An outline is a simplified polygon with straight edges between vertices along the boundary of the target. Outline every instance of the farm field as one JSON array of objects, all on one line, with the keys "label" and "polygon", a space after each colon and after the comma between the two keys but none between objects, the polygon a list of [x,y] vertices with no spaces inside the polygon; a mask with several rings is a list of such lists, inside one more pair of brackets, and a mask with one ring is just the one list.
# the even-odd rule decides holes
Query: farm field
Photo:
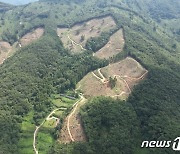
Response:
[{"label": "farm field", "polygon": [[87,40],[93,37],[98,37],[100,36],[102,32],[107,32],[116,28],[116,24],[114,20],[111,16],[101,18],[93,19],[83,23],[74,25],[74,26],[69,29],[67,28],[59,28],[57,29],[57,33],[66,48],[70,49],[72,53],[76,53],[83,52],[83,50],[86,50],[85,47]]},{"label": "farm field", "polygon": [[35,147],[35,151],[38,151],[38,153],[43,154],[48,152],[55,141],[53,134],[54,134],[58,125],[62,125],[61,120],[65,118],[67,111],[67,110],[71,108],[72,106],[76,101],[77,100],[72,100],[68,98],[59,95],[59,94],[55,94],[51,96],[50,101],[54,104],[52,104],[54,109],[42,122],[37,131],[37,127],[36,128],[37,132],[36,135]]},{"label": "farm field", "polygon": [[158,141],[165,140],[174,142],[173,146],[178,147],[177,137],[180,130],[180,110],[179,106],[180,94],[180,32],[178,23],[180,19],[179,11],[180,3],[170,0],[147,0],[112,0],[108,1],[102,0],[41,0],[26,5],[16,6],[0,3],[0,110],[0,154],[98,154],[149,154],[154,153],[173,154],[177,152],[171,148],[141,148],[142,140],[151,141]]},{"label": "farm field", "polygon": [[33,142],[33,135],[35,128],[35,124],[33,124],[33,117],[34,113],[32,112],[31,111],[28,115],[23,118],[23,123],[22,121],[21,129],[22,131],[20,135],[21,135],[21,139],[19,141],[18,146],[20,150],[19,151],[20,154],[32,154],[33,152],[32,144]]}]

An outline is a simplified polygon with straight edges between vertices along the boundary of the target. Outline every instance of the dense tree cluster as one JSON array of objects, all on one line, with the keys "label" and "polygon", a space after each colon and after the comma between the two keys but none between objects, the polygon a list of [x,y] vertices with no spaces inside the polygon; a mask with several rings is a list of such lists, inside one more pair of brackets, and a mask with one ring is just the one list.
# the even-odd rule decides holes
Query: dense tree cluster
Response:
[{"label": "dense tree cluster", "polygon": [[56,154],[63,153],[67,148],[69,149],[68,153],[72,154],[76,153],[83,154],[118,154],[123,153],[130,154],[134,153],[137,149],[136,148],[139,143],[140,134],[139,127],[139,123],[136,114],[130,104],[128,104],[119,100],[115,100],[110,98],[99,97],[91,100],[82,108],[81,115],[82,116],[86,134],[88,138],[88,143],[84,143],[74,144],[72,149],[64,145],[56,145],[52,152]]},{"label": "dense tree cluster", "polygon": [[109,77],[109,85],[112,90],[116,85],[117,79],[115,76],[115,78]]},{"label": "dense tree cluster", "polygon": [[[90,71],[95,69],[104,65],[104,62],[98,60],[94,58],[88,53],[83,54],[75,56],[70,55],[62,46],[59,40],[59,38],[54,35],[46,34],[46,36],[37,42],[20,50],[12,57],[7,60],[4,65],[1,66],[0,75],[0,92],[0,119],[2,126],[0,132],[2,145],[1,143],[0,146],[10,146],[17,143],[18,139],[19,125],[23,116],[27,114],[30,110],[35,109],[34,120],[37,125],[39,120],[46,116],[51,104],[48,100],[48,97],[53,93],[61,93],[68,89],[75,88],[76,83],[86,74]],[[14,153],[18,149],[13,147],[11,148],[7,148],[8,150],[12,149]]]},{"label": "dense tree cluster", "polygon": [[86,49],[90,50],[91,51],[95,52],[102,48],[106,43],[107,45],[107,43],[109,40],[109,38],[112,34],[112,32],[104,32],[98,37],[94,37],[89,39],[86,44]]}]

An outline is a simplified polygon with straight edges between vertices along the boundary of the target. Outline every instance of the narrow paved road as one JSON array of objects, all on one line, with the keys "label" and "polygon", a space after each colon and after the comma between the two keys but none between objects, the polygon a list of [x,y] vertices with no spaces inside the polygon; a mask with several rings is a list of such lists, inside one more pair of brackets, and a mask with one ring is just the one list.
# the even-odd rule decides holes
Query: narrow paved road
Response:
[{"label": "narrow paved road", "polygon": [[45,122],[46,121],[48,121],[54,119],[58,120],[58,118],[54,117],[50,118],[50,116],[52,116],[55,112],[59,110],[63,110],[67,108],[60,108],[53,110],[47,117],[44,121],[43,119],[43,121],[38,127],[37,125],[34,133],[33,146],[35,153],[36,154],[38,154],[38,151],[36,145],[36,138],[39,130]]},{"label": "narrow paved road", "polygon": [[44,120],[41,124],[40,126],[36,126],[36,131],[35,129],[34,135],[33,146],[35,153],[36,154],[38,154],[38,151],[36,147],[36,137],[39,130],[44,123],[46,121]]}]

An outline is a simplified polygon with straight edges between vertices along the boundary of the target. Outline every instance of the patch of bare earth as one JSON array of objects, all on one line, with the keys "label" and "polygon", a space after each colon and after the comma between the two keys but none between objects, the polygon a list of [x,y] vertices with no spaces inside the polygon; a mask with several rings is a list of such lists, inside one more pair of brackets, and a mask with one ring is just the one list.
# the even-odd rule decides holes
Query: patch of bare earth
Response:
[{"label": "patch of bare earth", "polygon": [[74,26],[69,29],[67,28],[58,28],[57,31],[58,35],[62,41],[65,47],[71,50],[73,54],[74,53],[79,53],[84,51],[85,49],[85,45],[88,39],[89,39],[92,37],[96,37],[100,36],[102,32],[106,32],[116,28],[116,24],[114,20],[111,16],[108,16],[103,18],[93,19],[88,21]]},{"label": "patch of bare earth", "polygon": [[44,28],[38,28],[33,31],[29,33],[28,33],[25,35],[20,39],[20,44],[21,42],[22,47],[28,45],[34,41],[40,38],[44,33]]},{"label": "patch of bare earth", "polygon": [[[143,79],[144,79],[148,72],[135,60],[133,58],[127,57],[127,58],[117,63],[112,64],[100,69],[100,71],[101,75],[97,76],[96,77],[97,72],[96,70],[96,74],[92,72],[85,76],[77,85],[81,85],[80,89],[84,94],[86,97],[103,96],[109,96],[114,98],[127,99],[127,98],[132,91],[133,87],[137,84]],[[112,89],[109,85],[109,79],[110,77],[114,79],[115,78],[117,79],[115,87]],[[104,81],[100,78],[98,77],[102,75],[107,79]]]},{"label": "patch of bare earth", "polygon": [[72,111],[65,120],[63,124],[63,127],[60,132],[60,137],[59,139],[60,143],[64,143],[79,142],[83,142],[87,141],[85,133],[83,127],[82,128],[82,123],[81,118],[79,112],[80,107],[85,104],[85,100],[84,98],[77,104],[78,105],[74,107]]},{"label": "patch of bare earth", "polygon": [[2,64],[9,56],[12,51],[12,47],[8,42],[0,41],[0,64]]},{"label": "patch of bare earth", "polygon": [[121,52],[123,49],[125,42],[123,34],[123,30],[121,29],[119,30],[111,36],[109,42],[102,48],[93,55],[101,59],[109,59],[109,58],[114,56]]}]

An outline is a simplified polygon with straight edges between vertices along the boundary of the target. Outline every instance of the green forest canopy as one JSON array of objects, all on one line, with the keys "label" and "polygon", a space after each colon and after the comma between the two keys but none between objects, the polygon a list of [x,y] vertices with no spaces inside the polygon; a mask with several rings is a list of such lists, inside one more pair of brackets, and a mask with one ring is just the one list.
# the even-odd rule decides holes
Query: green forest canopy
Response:
[{"label": "green forest canopy", "polygon": [[[159,149],[143,151],[139,148],[141,140],[172,140],[178,136],[180,131],[180,98],[179,94],[180,88],[180,60],[178,55],[179,49],[178,34],[172,32],[168,26],[164,28],[155,17],[159,12],[155,11],[153,15],[148,13],[152,10],[145,3],[135,3],[135,0],[121,1],[116,0],[108,1],[84,1],[83,3],[68,1],[59,1],[45,1],[30,4],[26,6],[17,7],[11,11],[0,13],[2,26],[0,32],[3,36],[8,34],[7,41],[11,42],[16,41],[18,35],[20,35],[39,25],[45,25],[45,36],[38,41],[18,51],[0,67],[0,129],[0,148],[2,153],[18,153],[18,148],[17,144],[20,137],[20,127],[23,117],[31,111],[34,111],[34,123],[38,124],[40,120],[46,116],[52,103],[48,101],[51,94],[63,92],[68,89],[75,88],[76,83],[85,75],[89,72],[103,66],[107,65],[107,62],[98,60],[93,57],[90,51],[86,53],[78,55],[71,55],[63,46],[55,32],[57,25],[71,25],[76,22],[82,21],[92,17],[101,16],[107,14],[111,14],[116,20],[119,28],[123,26],[126,43],[123,53],[114,58],[115,61],[122,59],[126,55],[131,56],[141,63],[149,72],[148,77],[140,85],[136,86],[132,94],[126,102],[101,97],[90,100],[82,110],[81,115],[85,129],[89,142],[69,145],[61,145],[56,143],[50,151],[50,153],[59,153],[63,150],[67,153],[97,153],[98,150],[102,153],[157,153],[155,154],[173,153],[172,149]],[[169,13],[174,14],[173,18],[179,19],[176,6],[171,5],[171,1],[167,0],[167,3],[162,4],[167,7],[171,6],[174,10]],[[158,19],[165,20],[164,16],[169,20],[169,15],[158,16]],[[23,21],[23,28],[19,25],[19,21]],[[150,11],[139,9],[148,7]],[[14,40],[8,40],[11,36],[14,36]],[[126,148],[132,144],[132,148]],[[81,20],[78,16],[82,16]],[[133,8],[134,11],[128,8]]]}]

